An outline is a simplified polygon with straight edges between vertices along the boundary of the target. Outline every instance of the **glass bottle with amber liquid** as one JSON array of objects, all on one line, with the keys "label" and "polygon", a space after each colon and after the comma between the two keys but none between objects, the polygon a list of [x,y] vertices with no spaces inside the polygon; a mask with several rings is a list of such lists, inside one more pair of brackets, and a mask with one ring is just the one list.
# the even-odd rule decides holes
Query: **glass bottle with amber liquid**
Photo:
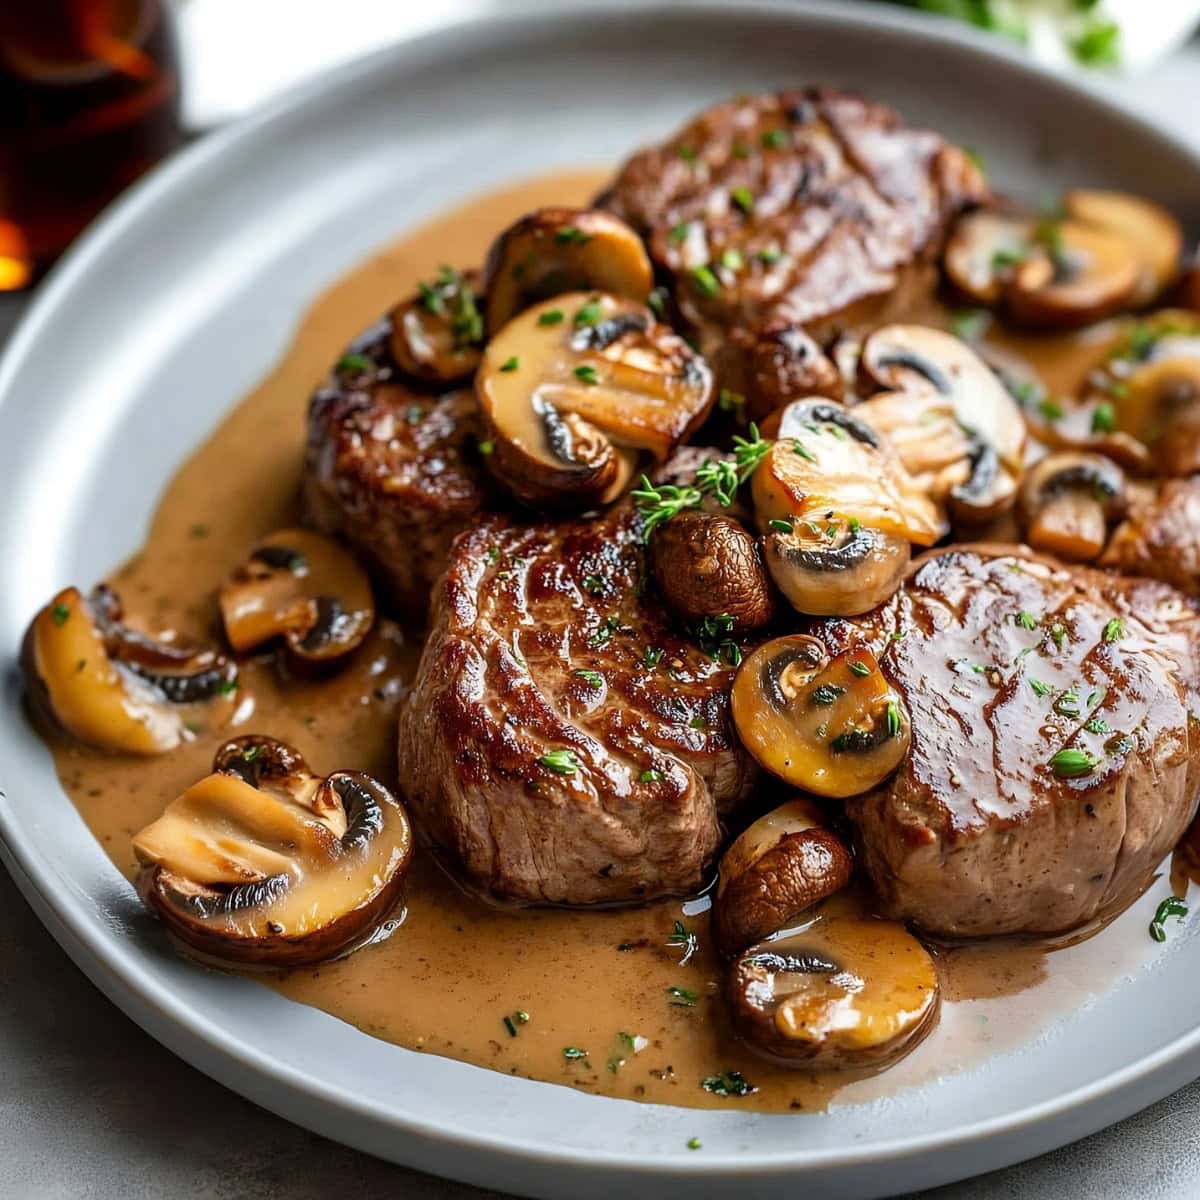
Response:
[{"label": "glass bottle with amber liquid", "polygon": [[164,0],[0,0],[0,291],[24,288],[39,276],[106,203],[181,141],[178,63],[170,12]]}]

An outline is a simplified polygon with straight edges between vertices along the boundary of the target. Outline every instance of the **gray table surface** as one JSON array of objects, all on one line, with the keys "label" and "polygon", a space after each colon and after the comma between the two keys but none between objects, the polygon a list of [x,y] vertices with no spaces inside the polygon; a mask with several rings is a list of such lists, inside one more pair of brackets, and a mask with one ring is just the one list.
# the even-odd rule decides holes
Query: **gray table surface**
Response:
[{"label": "gray table surface", "polygon": [[[0,1200],[54,1200],[58,1198],[212,1200],[305,1200],[318,1197],[403,1196],[408,1200],[487,1200],[498,1195],[395,1167],[324,1140],[255,1107],[186,1065],[146,1035],[101,995],[48,936],[7,875],[0,869],[0,1115]],[[1200,1152],[1194,1132],[1200,1124],[1200,1080],[1133,1118],[1074,1145],[1008,1169],[922,1194],[926,1200],[1040,1200],[1050,1197],[1200,1197]],[[1185,52],[1122,90],[1200,146],[1193,110],[1200,97],[1200,45],[1193,43]],[[0,297],[0,344],[24,307],[24,298]]]}]

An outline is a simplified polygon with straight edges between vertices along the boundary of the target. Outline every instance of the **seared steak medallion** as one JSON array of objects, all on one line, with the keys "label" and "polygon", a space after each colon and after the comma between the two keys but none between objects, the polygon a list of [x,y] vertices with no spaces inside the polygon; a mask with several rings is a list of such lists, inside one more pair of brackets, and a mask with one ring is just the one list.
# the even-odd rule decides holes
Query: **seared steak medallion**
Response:
[{"label": "seared steak medallion", "polygon": [[702,351],[711,358],[724,386],[747,391],[752,411],[837,384],[836,375],[810,340],[785,333],[800,326],[824,344],[844,328],[911,308],[915,297],[931,290],[946,227],[963,208],[987,198],[986,184],[965,153],[933,133],[906,128],[892,110],[856,97],[819,88],[742,98],[710,108],[668,141],[630,158],[600,202],[641,232],[685,322],[698,332]]},{"label": "seared steak medallion", "polygon": [[895,599],[864,618],[822,621],[812,630],[833,648],[870,645],[911,712],[912,746],[909,758],[887,785],[846,803],[866,868],[887,912],[932,933],[955,936],[1057,932],[1072,929],[1136,896],[1183,833],[1195,811],[1200,771],[1200,727],[1196,726],[1195,662],[1200,623],[1193,603],[1165,584],[1070,568],[1010,547],[970,547],[934,552],[918,565]]},{"label": "seared steak medallion", "polygon": [[474,394],[470,387],[439,393],[416,389],[399,379],[389,348],[390,321],[383,321],[355,344],[327,385],[316,393],[310,405],[304,483],[306,518],[316,529],[341,535],[380,578],[401,615],[424,619],[432,586],[442,573],[452,538],[476,520],[494,492],[488,474],[481,465],[477,444],[483,434]]},{"label": "seared steak medallion", "polygon": [[699,887],[722,839],[722,821],[752,788],[756,772],[732,731],[727,702],[733,669],[675,634],[658,602],[644,593],[647,569],[637,516],[624,504],[600,519],[519,525],[489,517],[458,538],[433,603],[430,635],[399,725],[400,785],[423,837],[477,889],[504,901],[577,905],[638,902]]}]

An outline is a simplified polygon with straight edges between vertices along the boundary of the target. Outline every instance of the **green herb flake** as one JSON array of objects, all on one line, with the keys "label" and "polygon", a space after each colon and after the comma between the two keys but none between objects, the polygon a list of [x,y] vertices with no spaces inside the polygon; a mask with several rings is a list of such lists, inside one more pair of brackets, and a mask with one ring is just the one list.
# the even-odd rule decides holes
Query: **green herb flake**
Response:
[{"label": "green herb flake", "polygon": [[849,664],[849,669],[855,676],[862,677],[868,677],[871,673],[870,668],[865,664],[857,660]]},{"label": "green herb flake", "polygon": [[598,377],[595,367],[589,364],[585,364],[574,369],[574,375],[584,383],[590,385],[594,385],[598,383]]},{"label": "green herb flake", "polygon": [[1116,411],[1114,405],[1108,401],[1102,401],[1096,404],[1092,412],[1091,423],[1091,431],[1096,434],[1105,434],[1114,432],[1116,428]]},{"label": "green herb flake", "polygon": [[574,775],[579,769],[579,763],[573,751],[568,749],[560,749],[546,753],[538,758],[538,763],[545,768],[557,774],[567,776]]},{"label": "green herb flake", "polygon": [[773,530],[783,533],[792,533],[793,529],[792,522],[787,519],[782,519],[776,518],[768,521],[768,527]]},{"label": "green herb flake", "polygon": [[678,245],[685,241],[688,235],[690,228],[690,222],[680,222],[671,228],[668,233],[668,239],[673,244]]},{"label": "green herb flake", "polygon": [[57,603],[51,608],[50,613],[52,621],[55,626],[60,628],[65,624],[69,617],[70,613],[68,606],[63,603]]},{"label": "green herb flake", "polygon": [[405,420],[410,425],[415,425],[420,423],[423,419],[425,415],[425,410],[422,405],[413,404],[406,409]]},{"label": "green herb flake", "polygon": [[591,687],[598,688],[602,687],[604,683],[604,677],[597,671],[585,669],[575,670],[574,674],[581,679]]},{"label": "green herb flake", "polygon": [[662,776],[657,770],[650,768],[641,772],[638,780],[642,783],[655,783],[661,781]]},{"label": "green herb flake", "polygon": [[695,1007],[698,1001],[698,995],[689,989],[677,986],[671,986],[666,989],[670,1005],[678,1007]]},{"label": "green herb flake", "polygon": [[755,203],[754,197],[748,188],[742,186],[731,189],[730,196],[735,205],[747,215],[752,215],[754,211]]},{"label": "green herb flake", "polygon": [[1065,410],[1061,404],[1056,401],[1049,399],[1045,399],[1038,403],[1037,410],[1040,416],[1045,420],[1052,423],[1061,420],[1065,415]]},{"label": "green herb flake", "polygon": [[603,315],[603,306],[598,300],[591,300],[576,312],[573,323],[578,327],[592,326],[599,322]]},{"label": "green herb flake", "polygon": [[711,1094],[723,1097],[741,1097],[755,1093],[758,1089],[753,1085],[738,1071],[726,1071],[708,1077],[702,1080],[700,1085],[703,1089]]},{"label": "green herb flake", "polygon": [[790,134],[786,129],[776,128],[764,132],[761,137],[762,146],[767,149],[782,149],[790,144]]},{"label": "green herb flake", "polygon": [[698,1137],[691,1137],[686,1143],[687,1149],[694,1151],[702,1148],[702,1143]]},{"label": "green herb flake", "polygon": [[657,647],[647,646],[642,654],[642,661],[647,668],[652,669],[658,666],[664,655],[664,649]]},{"label": "green herb flake", "polygon": [[1183,898],[1172,894],[1158,905],[1154,917],[1149,926],[1149,932],[1152,939],[1160,943],[1166,940],[1165,922],[1172,917],[1181,920],[1188,914],[1188,907]]},{"label": "green herb flake", "polygon": [[1022,610],[1017,615],[1015,619],[1017,624],[1029,631],[1036,630],[1038,623],[1036,618],[1026,610]]},{"label": "green herb flake", "polygon": [[222,681],[218,688],[219,695],[230,695],[238,691],[240,686],[239,682],[236,678]]},{"label": "green herb flake", "polygon": [[665,313],[668,294],[664,288],[660,287],[656,287],[650,293],[647,298],[647,304],[657,317],[661,318]]},{"label": "green herb flake", "polygon": [[367,373],[373,369],[373,364],[370,358],[362,354],[355,353],[344,356],[338,360],[335,370],[340,374],[356,374]]},{"label": "green herb flake", "polygon": [[584,245],[591,241],[594,236],[584,232],[575,226],[565,226],[556,231],[555,241],[561,244]]},{"label": "green herb flake", "polygon": [[698,156],[697,150],[691,146],[683,145],[678,148],[677,153],[682,160],[689,163],[695,162]]},{"label": "green herb flake", "polygon": [[800,440],[794,440],[792,446],[792,451],[797,455],[806,461],[813,463],[818,462],[816,457]]},{"label": "green herb flake", "polygon": [[515,1038],[517,1035],[517,1029],[511,1016],[506,1015],[502,1018],[502,1022],[510,1037]]},{"label": "green herb flake", "polygon": [[196,539],[201,539],[206,538],[209,534],[209,527],[204,524],[193,524],[189,530],[189,536]]},{"label": "green herb flake", "polygon": [[588,1051],[572,1046],[563,1047],[563,1058],[569,1061],[575,1061],[586,1060],[588,1056]]},{"label": "green herb flake", "polygon": [[956,311],[951,317],[950,328],[954,336],[964,341],[974,341],[982,335],[990,320],[990,314],[986,309],[974,308],[964,308]]},{"label": "green herb flake", "polygon": [[886,718],[888,735],[889,739],[899,736],[901,729],[901,719],[898,706],[895,701],[889,700],[887,704]]},{"label": "green herb flake", "polygon": [[519,360],[517,356],[513,356],[508,359],[500,366],[499,370],[504,373],[508,373],[515,372],[519,366]]},{"label": "green herb flake", "polygon": [[814,690],[811,697],[812,704],[823,707],[831,706],[840,696],[845,694],[845,688],[830,684],[820,684]]},{"label": "green herb flake", "polygon": [[1084,727],[1088,732],[1098,735],[1108,733],[1110,729],[1105,720],[1099,717],[1092,717],[1086,722]]},{"label": "green herb flake", "polygon": [[495,446],[494,442],[489,439],[478,441],[477,447],[480,454],[484,456],[489,456],[494,452]]},{"label": "green herb flake", "polygon": [[1057,752],[1050,761],[1050,765],[1055,774],[1061,778],[1073,778],[1085,776],[1093,772],[1099,761],[1087,752],[1074,748],[1066,748]]},{"label": "green herb flake", "polygon": [[708,265],[695,267],[691,272],[692,280],[702,295],[709,297],[715,296],[720,291],[720,283],[715,274]]},{"label": "green herb flake", "polygon": [[745,265],[745,260],[741,252],[734,248],[725,249],[721,257],[721,265],[726,269],[735,273],[743,269]]},{"label": "green herb flake", "polygon": [[1117,617],[1109,620],[1106,624],[1103,633],[1103,641],[1110,644],[1119,640],[1123,635],[1124,630],[1122,618]]},{"label": "green herb flake", "polygon": [[1052,688],[1048,685],[1036,679],[1030,678],[1028,681],[1031,687],[1039,698],[1043,698],[1051,692]]},{"label": "green herb flake", "polygon": [[558,309],[551,309],[543,312],[538,316],[537,323],[540,326],[554,326],[560,324],[564,319],[564,314],[562,310]]},{"label": "green herb flake", "polygon": [[1119,64],[1121,56],[1121,35],[1119,26],[1113,21],[1094,19],[1076,36],[1069,41],[1069,48],[1078,62],[1091,68],[1112,67]]}]

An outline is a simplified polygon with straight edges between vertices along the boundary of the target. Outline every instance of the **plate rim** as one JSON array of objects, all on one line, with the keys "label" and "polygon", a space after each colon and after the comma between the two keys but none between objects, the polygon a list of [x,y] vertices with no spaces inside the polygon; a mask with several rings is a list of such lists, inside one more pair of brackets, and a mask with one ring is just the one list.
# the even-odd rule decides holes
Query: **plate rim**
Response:
[{"label": "plate rim", "polygon": [[[249,1091],[232,1073],[239,1068],[307,1100],[366,1117],[433,1146],[437,1143],[525,1166],[583,1167],[600,1175],[733,1177],[858,1168],[974,1145],[988,1145],[1068,1114],[1077,1115],[1076,1129],[1049,1145],[1060,1145],[1124,1117],[1165,1095],[1200,1070],[1200,1027],[1100,1079],[1035,1105],[944,1132],[892,1138],[869,1145],[775,1151],[750,1150],[698,1157],[683,1151],[666,1151],[631,1162],[620,1149],[585,1151],[473,1130],[456,1129],[368,1104],[334,1084],[271,1058],[186,1005],[171,989],[147,974],[134,956],[111,957],[99,940],[94,918],[75,895],[46,886],[47,862],[25,836],[0,782],[0,857],[41,920],[93,983],[141,1026],[180,1057],[241,1096]],[[97,218],[42,282],[0,357],[0,407],[13,402],[11,383],[33,341],[107,244],[138,223],[143,215],[245,143],[257,139],[292,114],[381,71],[410,69],[467,43],[486,45],[551,25],[580,31],[620,14],[631,21],[767,15],[792,21],[799,31],[811,20],[848,29],[887,30],[907,39],[957,48],[989,64],[1002,64],[1065,93],[1084,94],[1093,105],[1141,129],[1200,167],[1200,153],[1131,100],[1115,96],[1092,79],[1058,74],[994,39],[935,17],[872,6],[857,0],[697,0],[689,4],[611,0],[544,12],[489,12],[380,48],[295,85],[238,120],[209,133],[148,173]],[[354,1143],[314,1118],[310,1124],[289,1112],[279,1115],[348,1144]],[[1137,1099],[1101,1114],[1097,1109],[1125,1089]],[[280,1113],[277,1106],[251,1094],[252,1101]]]}]

